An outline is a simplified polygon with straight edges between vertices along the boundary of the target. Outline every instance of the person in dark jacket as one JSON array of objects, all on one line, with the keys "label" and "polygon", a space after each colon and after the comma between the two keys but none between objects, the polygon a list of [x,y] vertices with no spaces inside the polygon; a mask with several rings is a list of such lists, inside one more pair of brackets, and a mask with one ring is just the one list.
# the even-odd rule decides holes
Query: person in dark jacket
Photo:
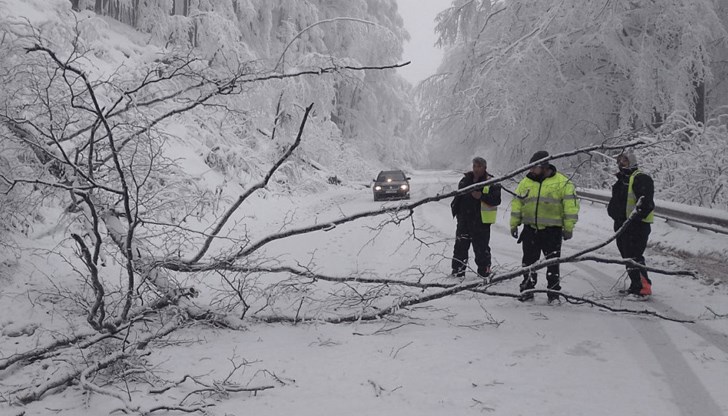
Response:
[{"label": "person in dark jacket", "polygon": [[[497,212],[497,207],[501,202],[501,186],[497,184],[492,184],[455,197],[451,203],[452,215],[457,219],[456,236],[452,262],[452,275],[458,277],[464,277],[468,264],[469,249],[472,244],[478,276],[486,278],[491,274],[491,253],[489,245],[491,224],[495,223]],[[487,172],[487,162],[481,157],[475,157],[472,161],[472,171],[466,173],[457,186],[459,190],[477,183],[486,181],[494,177]]]},{"label": "person in dark jacket", "polygon": [[[640,264],[645,265],[644,252],[646,248],[653,220],[654,200],[654,186],[652,178],[639,170],[636,155],[631,151],[625,151],[617,157],[619,171],[616,175],[617,179],[612,188],[612,196],[608,205],[608,214],[614,221],[614,230],[618,231],[633,211],[637,211],[636,216],[621,235],[617,237],[616,242],[621,255],[624,259],[631,259]],[[619,292],[642,300],[652,294],[652,283],[648,276],[647,272],[644,268],[627,265],[626,268],[631,282],[629,288]]]}]

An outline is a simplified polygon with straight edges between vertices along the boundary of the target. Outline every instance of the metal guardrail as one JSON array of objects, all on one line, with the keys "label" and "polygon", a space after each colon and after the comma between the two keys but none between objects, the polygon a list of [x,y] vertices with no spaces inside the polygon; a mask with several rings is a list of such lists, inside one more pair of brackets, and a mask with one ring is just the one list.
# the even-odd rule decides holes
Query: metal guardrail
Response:
[{"label": "metal guardrail", "polygon": [[[656,206],[654,212],[654,216],[664,219],[669,222],[672,221],[694,227],[699,230],[703,229],[722,234],[728,235],[728,220],[722,218],[670,208],[659,206],[659,202],[656,201]],[[610,197],[602,194],[591,192],[588,190],[578,189],[577,193],[580,199],[604,204],[608,204]]]}]

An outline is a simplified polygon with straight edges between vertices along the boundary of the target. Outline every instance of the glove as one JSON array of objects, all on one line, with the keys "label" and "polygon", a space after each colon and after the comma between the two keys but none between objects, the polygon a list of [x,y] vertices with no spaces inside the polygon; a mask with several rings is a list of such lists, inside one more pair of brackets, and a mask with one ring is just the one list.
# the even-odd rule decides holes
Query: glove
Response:
[{"label": "glove", "polygon": [[572,231],[568,231],[564,230],[562,234],[563,236],[563,240],[568,240],[572,238],[573,234],[573,232]]},{"label": "glove", "polygon": [[510,233],[511,231],[511,236],[516,239],[517,239],[519,234],[518,232],[518,228],[516,227],[512,228],[511,227]]}]

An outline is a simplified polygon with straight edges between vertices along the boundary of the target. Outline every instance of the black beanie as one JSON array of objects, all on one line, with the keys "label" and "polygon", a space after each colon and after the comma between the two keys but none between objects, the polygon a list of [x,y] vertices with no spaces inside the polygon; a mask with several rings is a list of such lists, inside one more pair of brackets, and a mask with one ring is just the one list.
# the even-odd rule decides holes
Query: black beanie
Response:
[{"label": "black beanie", "polygon": [[[549,153],[545,151],[541,150],[534,153],[529,162],[530,163],[532,163],[545,158],[549,156]],[[536,166],[548,166],[550,162],[547,161],[543,162]]]}]

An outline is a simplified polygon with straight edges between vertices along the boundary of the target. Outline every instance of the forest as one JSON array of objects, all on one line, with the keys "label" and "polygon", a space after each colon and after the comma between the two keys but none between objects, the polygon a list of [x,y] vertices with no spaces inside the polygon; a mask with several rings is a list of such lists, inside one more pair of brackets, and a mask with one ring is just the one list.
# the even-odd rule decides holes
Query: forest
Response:
[{"label": "forest", "polygon": [[[583,188],[608,188],[615,170],[614,156],[631,147],[639,154],[640,165],[654,176],[657,199],[728,211],[728,4],[720,0],[671,0],[666,4],[649,0],[455,0],[437,16],[438,45],[446,52],[436,74],[412,86],[395,71],[403,66],[402,47],[410,39],[394,0],[5,0],[0,2],[0,215],[0,261],[9,270],[20,270],[32,256],[54,258],[48,277],[53,295],[28,296],[38,303],[47,296],[68,311],[69,334],[28,340],[25,351],[0,357],[0,371],[23,372],[24,382],[0,393],[0,402],[18,406],[40,401],[70,385],[117,399],[124,413],[149,414],[162,411],[205,412],[205,405],[168,404],[144,408],[127,389],[112,389],[118,374],[133,376],[142,357],[136,353],[195,322],[241,332],[250,323],[348,322],[377,321],[408,307],[464,292],[487,293],[481,281],[457,286],[429,281],[425,266],[401,280],[376,274],[330,275],[316,268],[321,258],[285,262],[266,250],[276,244],[378,218],[364,228],[380,230],[411,223],[408,240],[428,248],[414,210],[468,191],[441,191],[395,207],[384,205],[332,218],[300,217],[293,199],[312,199],[337,187],[362,188],[380,168],[462,170],[476,153],[486,157],[497,181],[505,183],[528,169],[527,160],[536,150],[547,149],[562,172]],[[63,356],[64,369],[39,382],[45,360]],[[563,261],[579,261],[613,241],[612,237]],[[219,394],[262,391],[272,387],[225,386]],[[522,275],[519,267],[498,274],[493,285]],[[272,223],[265,214],[278,212],[275,202],[292,207]],[[695,275],[691,271],[655,267],[664,274]],[[156,372],[145,370],[146,382],[159,386]],[[48,239],[52,244],[40,251],[33,239]],[[4,283],[21,274],[9,271],[0,276]],[[71,278],[61,284],[55,273]],[[596,260],[626,265],[623,260]]]},{"label": "forest", "polygon": [[[657,190],[666,199],[693,205],[726,207],[724,162],[721,150],[726,144],[726,102],[728,95],[728,75],[726,33],[728,25],[728,4],[713,0],[657,2],[608,0],[595,2],[557,1],[459,1],[438,16],[437,30],[447,54],[437,74],[418,87],[422,128],[434,137],[455,137],[460,149],[483,148],[509,163],[522,162],[539,147],[558,150],[643,136],[651,139],[655,145],[644,151],[646,165],[657,177]],[[599,186],[605,179],[605,164],[613,161],[598,157],[593,160],[576,160],[573,165],[585,186]],[[448,147],[446,140],[434,140],[433,150]]]}]

